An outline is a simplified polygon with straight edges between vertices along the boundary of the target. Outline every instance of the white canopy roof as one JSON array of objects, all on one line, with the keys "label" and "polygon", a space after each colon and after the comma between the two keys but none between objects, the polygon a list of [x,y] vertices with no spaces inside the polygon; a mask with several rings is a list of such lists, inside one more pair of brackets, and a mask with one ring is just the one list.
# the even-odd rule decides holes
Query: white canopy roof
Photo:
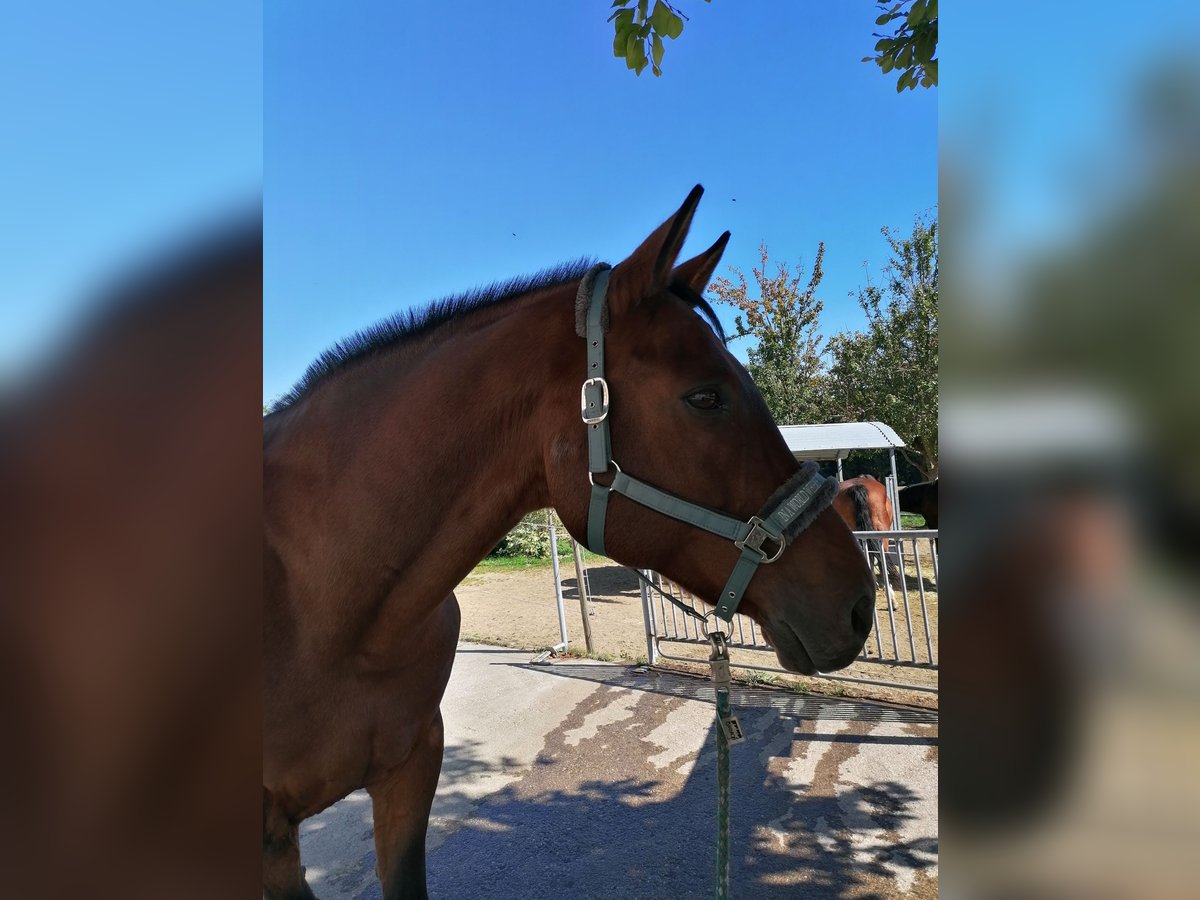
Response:
[{"label": "white canopy roof", "polygon": [[851,450],[874,449],[892,450],[906,445],[891,427],[881,422],[855,422],[815,425],[791,425],[779,426],[789,448],[798,460],[826,460],[845,459]]}]

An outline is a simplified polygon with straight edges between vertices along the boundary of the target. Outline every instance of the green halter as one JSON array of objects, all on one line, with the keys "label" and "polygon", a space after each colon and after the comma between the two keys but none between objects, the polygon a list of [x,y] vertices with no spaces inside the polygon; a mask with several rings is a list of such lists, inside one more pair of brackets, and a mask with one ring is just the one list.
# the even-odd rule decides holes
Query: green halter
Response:
[{"label": "green halter", "polygon": [[[609,428],[610,392],[605,376],[604,350],[606,307],[605,297],[611,269],[602,263],[591,270],[581,284],[581,302],[586,302],[587,377],[581,389],[581,415],[588,434],[589,476],[592,486],[587,526],[587,545],[591,551],[603,555],[607,507],[610,493],[617,492],[650,509],[732,541],[742,552],[717,602],[714,614],[729,622],[759,565],[778,561],[789,541],[831,504],[838,485],[836,480],[821,475],[816,464],[806,463],[775,495],[780,498],[746,522],[695,504],[625,474],[612,458]],[[609,485],[597,484],[594,476],[616,471]]]}]

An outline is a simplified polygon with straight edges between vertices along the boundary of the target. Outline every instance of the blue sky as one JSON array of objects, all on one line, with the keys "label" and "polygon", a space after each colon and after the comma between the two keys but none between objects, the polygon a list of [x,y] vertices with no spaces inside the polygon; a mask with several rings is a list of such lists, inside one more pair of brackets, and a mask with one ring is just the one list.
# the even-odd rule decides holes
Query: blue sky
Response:
[{"label": "blue sky", "polygon": [[1200,6],[1173,0],[1116,11],[1078,0],[1050,3],[1026,1],[1005,5],[1003,21],[989,4],[957,4],[940,24],[942,85],[939,100],[942,162],[955,170],[971,204],[968,215],[957,215],[948,227],[958,250],[971,243],[968,273],[1001,295],[1031,255],[1050,252],[1087,232],[1149,173],[1140,156],[1137,91],[1144,76],[1172,55],[1195,59],[1196,40],[1200,39]]},{"label": "blue sky", "polygon": [[257,6],[239,0],[196,0],[166,3],[147,0],[116,0],[97,4],[40,0],[36,3],[6,4],[0,19],[0,99],[6,138],[0,145],[0,288],[0,378],[18,371],[37,358],[74,322],[90,292],[116,272],[236,207],[256,201],[260,190],[262,134],[261,17]]},{"label": "blue sky", "polygon": [[764,239],[776,258],[810,263],[819,240],[826,241],[824,331],[859,325],[862,316],[849,293],[864,283],[864,260],[878,273],[888,257],[880,226],[903,228],[937,203],[937,90],[896,94],[893,81],[860,60],[873,46],[873,7],[867,3],[729,2],[679,4],[691,18],[680,40],[668,43],[663,78],[634,77],[612,56],[607,4],[541,0],[524,4],[270,3],[264,13],[264,132],[266,263],[264,310],[264,399],[284,392],[318,353],[338,338],[398,310],[482,284],[585,255],[617,262],[680,203],[695,182],[707,188],[684,253],[699,252],[727,228],[734,233],[725,261],[749,270]]}]

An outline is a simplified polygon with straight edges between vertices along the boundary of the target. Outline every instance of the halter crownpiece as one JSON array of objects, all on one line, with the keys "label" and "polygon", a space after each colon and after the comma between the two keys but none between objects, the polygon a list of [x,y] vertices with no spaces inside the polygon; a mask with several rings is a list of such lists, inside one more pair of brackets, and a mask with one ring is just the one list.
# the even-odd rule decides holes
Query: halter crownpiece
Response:
[{"label": "halter crownpiece", "polygon": [[[687,501],[624,473],[612,458],[608,418],[612,394],[605,376],[604,340],[608,325],[606,294],[611,267],[602,263],[591,268],[581,282],[576,305],[576,331],[586,340],[587,372],[581,390],[581,417],[588,434],[589,480],[592,486],[587,525],[587,547],[595,553],[605,555],[604,536],[609,495],[615,492],[661,514],[731,540],[742,553],[715,604],[715,615],[730,622],[758,566],[778,560],[791,540],[812,523],[819,514],[831,504],[837,490],[837,480],[821,475],[815,463],[807,462],[770,497],[760,514],[744,521]],[[609,485],[597,484],[595,475],[615,472]]]}]

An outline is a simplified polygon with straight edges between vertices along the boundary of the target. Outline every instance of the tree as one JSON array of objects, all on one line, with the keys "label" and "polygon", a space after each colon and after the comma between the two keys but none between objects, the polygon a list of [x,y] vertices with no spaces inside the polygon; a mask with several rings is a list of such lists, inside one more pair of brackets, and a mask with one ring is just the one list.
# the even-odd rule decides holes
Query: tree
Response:
[{"label": "tree", "polygon": [[900,69],[896,87],[897,92],[914,89],[919,85],[926,88],[938,85],[938,61],[935,57],[938,45],[938,0],[903,0],[889,7],[887,1],[876,4],[883,13],[876,18],[876,25],[882,26],[894,21],[899,21],[892,35],[874,33],[878,40],[875,46],[876,55],[864,57],[863,62],[875,62],[884,74]]},{"label": "tree", "polygon": [[649,63],[655,76],[662,76],[661,64],[664,52],[663,36],[673,40],[679,37],[683,30],[686,17],[671,3],[664,0],[656,0],[651,12],[647,0],[627,0],[614,0],[612,7],[617,10],[608,19],[614,23],[613,56],[626,59],[627,68],[632,69],[639,76]]},{"label": "tree", "polygon": [[761,266],[751,269],[759,291],[757,299],[750,296],[748,283],[740,269],[730,267],[735,279],[717,278],[708,288],[715,300],[735,307],[743,314],[736,317],[734,338],[754,337],[756,345],[748,350],[748,369],[776,421],[781,424],[822,422],[823,338],[817,331],[823,302],[816,297],[816,290],[823,276],[824,243],[819,244],[812,272],[804,286],[802,266],[797,265],[794,274],[786,263],[779,263],[774,277],[767,275],[769,259],[766,243],[759,245]]},{"label": "tree", "polygon": [[[890,7],[885,1],[877,4],[881,12],[875,23],[881,26],[893,21],[899,21],[892,35],[874,34],[879,40],[875,47],[876,55],[862,58],[876,63],[885,74],[895,69],[901,70],[897,85],[897,92],[922,86],[927,88],[938,84],[938,62],[935,57],[938,39],[937,0],[902,0]],[[608,21],[614,25],[613,53],[638,75],[650,64],[654,76],[661,76],[664,51],[663,37],[673,40],[681,35],[688,17],[672,1],[655,0],[652,10],[647,0],[614,0]]]},{"label": "tree", "polygon": [[841,421],[880,420],[894,427],[909,446],[900,451],[929,480],[938,474],[938,251],[937,222],[917,218],[910,238],[899,238],[888,228],[881,229],[893,253],[882,287],[871,284],[858,292],[858,301],[867,317],[866,331],[837,334],[829,342],[830,364],[826,412]]}]

